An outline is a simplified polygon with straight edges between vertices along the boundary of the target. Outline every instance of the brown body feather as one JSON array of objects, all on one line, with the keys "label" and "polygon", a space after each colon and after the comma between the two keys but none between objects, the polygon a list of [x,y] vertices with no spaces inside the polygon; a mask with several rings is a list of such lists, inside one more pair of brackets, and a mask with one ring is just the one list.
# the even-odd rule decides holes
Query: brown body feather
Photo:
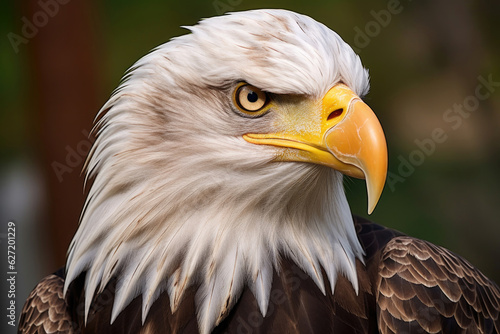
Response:
[{"label": "brown body feather", "polygon": [[[358,261],[359,294],[356,294],[350,282],[345,277],[339,277],[334,292],[327,288],[325,297],[310,277],[289,260],[282,260],[279,273],[274,273],[267,316],[263,318],[255,299],[249,289],[245,289],[237,303],[212,333],[464,333],[498,333],[500,329],[500,291],[498,286],[463,259],[445,249],[355,217],[355,221],[358,237],[366,253],[365,265]],[[164,292],[154,304],[143,325],[141,321],[141,297],[135,298],[110,326],[110,319],[116,280],[112,281],[93,301],[85,327],[84,322],[84,274],[73,282],[66,297],[61,296],[64,283],[63,273],[59,272],[42,280],[30,295],[23,309],[18,333],[198,333],[194,302],[196,290],[193,286],[187,290],[177,312],[171,314],[169,297]]]}]

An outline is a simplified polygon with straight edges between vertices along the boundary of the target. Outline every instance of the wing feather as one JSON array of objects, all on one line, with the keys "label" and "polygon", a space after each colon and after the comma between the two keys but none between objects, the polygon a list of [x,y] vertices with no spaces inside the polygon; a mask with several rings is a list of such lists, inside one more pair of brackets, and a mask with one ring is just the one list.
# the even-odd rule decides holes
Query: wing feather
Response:
[{"label": "wing feather", "polygon": [[445,249],[424,241],[404,236],[399,236],[389,241],[382,252],[379,270],[380,279],[377,290],[377,309],[380,333],[425,332],[433,333],[444,332],[483,333],[500,333],[500,291],[497,285],[462,258]]},{"label": "wing feather", "polygon": [[65,300],[63,294],[64,280],[58,276],[53,274],[44,278],[35,288],[29,296],[21,312],[18,333],[27,334],[38,333],[64,333],[69,334],[74,333],[73,323]]}]

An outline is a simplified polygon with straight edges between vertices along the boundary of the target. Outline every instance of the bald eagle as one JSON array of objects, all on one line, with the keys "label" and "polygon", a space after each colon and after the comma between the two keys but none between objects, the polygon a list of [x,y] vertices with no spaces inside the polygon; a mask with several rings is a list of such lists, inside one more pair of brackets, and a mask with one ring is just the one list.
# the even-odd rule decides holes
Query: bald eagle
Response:
[{"label": "bald eagle", "polygon": [[343,174],[367,180],[369,213],[373,210],[383,189],[387,168],[387,151],[383,131],[374,113],[362,100],[369,88],[369,77],[358,56],[334,31],[306,16],[283,10],[253,10],[206,19],[189,29],[191,33],[168,41],[138,61],[100,112],[95,131],[97,137],[86,164],[87,178],[93,181],[77,231],[69,249],[66,267],[40,281],[29,297],[20,317],[19,333],[437,333],[499,333],[500,292],[498,286],[462,258],[445,249],[351,215],[343,187]]}]

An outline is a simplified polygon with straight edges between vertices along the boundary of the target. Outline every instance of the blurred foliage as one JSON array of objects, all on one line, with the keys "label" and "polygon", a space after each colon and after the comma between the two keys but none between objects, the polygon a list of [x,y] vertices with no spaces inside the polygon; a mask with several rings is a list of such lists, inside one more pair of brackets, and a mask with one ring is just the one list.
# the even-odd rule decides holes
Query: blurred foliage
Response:
[{"label": "blurred foliage", "polygon": [[[478,106],[456,131],[442,119],[445,111],[474,93],[480,76],[500,81],[498,18],[500,7],[499,1],[434,0],[414,1],[399,1],[400,12],[391,15],[386,27],[379,23],[379,33],[369,39],[369,44],[357,49],[364,64],[370,70],[372,89],[366,100],[379,117],[386,131],[390,152],[389,171],[397,173],[402,157],[406,159],[417,147],[413,141],[430,138],[432,131],[438,127],[445,130],[448,139],[437,147],[411,175],[395,185],[394,191],[387,187],[371,219],[404,232],[445,246],[463,255],[496,280],[500,282],[500,267],[496,258],[500,253],[498,238],[500,231],[500,88]],[[302,1],[264,0],[172,1],[158,0],[131,1],[106,0],[94,3],[93,24],[102,55],[103,101],[117,85],[124,71],[151,49],[175,36],[186,33],[180,26],[194,24],[201,18],[217,15],[222,11],[258,8],[284,8],[307,14],[336,31],[351,45],[356,46],[357,30],[365,31],[368,23],[377,21],[375,16],[388,9],[395,1],[341,0]],[[0,3],[0,33],[2,37],[0,57],[0,85],[1,159],[29,150],[34,139],[30,134],[30,96],[26,49],[22,45],[19,54],[14,53],[6,36],[11,31],[19,32],[21,28],[20,10],[13,1]],[[364,181],[345,180],[353,212],[366,216],[366,194]]]},{"label": "blurred foliage", "polygon": [[0,36],[2,36],[0,44],[0,124],[2,124],[2,131],[0,131],[0,162],[7,158],[18,154],[21,150],[25,150],[29,148],[28,143],[30,122],[28,118],[26,98],[25,98],[27,82],[27,72],[25,67],[26,59],[26,54],[16,54],[13,50],[7,36],[9,32],[15,31],[19,23],[19,15],[16,15],[17,9],[13,2],[0,2]]}]

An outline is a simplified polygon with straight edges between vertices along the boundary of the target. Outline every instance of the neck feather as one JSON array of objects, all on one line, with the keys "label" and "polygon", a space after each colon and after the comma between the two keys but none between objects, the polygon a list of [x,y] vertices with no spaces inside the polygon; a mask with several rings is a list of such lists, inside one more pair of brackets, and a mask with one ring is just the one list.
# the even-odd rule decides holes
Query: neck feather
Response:
[{"label": "neck feather", "polygon": [[[93,185],[80,226],[71,245],[67,266],[66,289],[79,274],[86,272],[85,291],[85,314],[87,318],[92,297],[103,289],[112,277],[119,277],[111,321],[137,296],[142,295],[142,316],[144,321],[152,304],[163,291],[168,291],[172,313],[176,311],[187,287],[197,286],[196,303],[199,326],[202,333],[207,333],[221,321],[238,299],[245,285],[251,289],[264,316],[267,310],[273,273],[284,256],[291,259],[309,275],[323,292],[329,283],[333,292],[338,273],[345,275],[357,290],[355,258],[362,259],[363,252],[355,233],[351,213],[344,193],[341,173],[316,165],[297,163],[268,163],[254,170],[252,175],[239,175],[235,170],[216,173],[209,175],[198,173],[194,166],[189,173],[174,171],[153,179],[132,184],[119,184],[98,175]],[[321,270],[326,273],[329,282],[324,282]]]}]

